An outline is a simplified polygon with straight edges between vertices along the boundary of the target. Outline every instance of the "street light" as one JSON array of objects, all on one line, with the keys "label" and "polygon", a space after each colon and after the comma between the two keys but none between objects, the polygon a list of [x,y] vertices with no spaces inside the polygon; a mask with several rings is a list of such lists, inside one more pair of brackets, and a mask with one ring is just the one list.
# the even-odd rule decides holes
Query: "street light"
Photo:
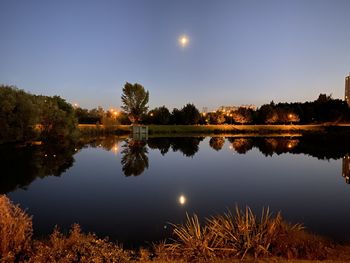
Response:
[{"label": "street light", "polygon": [[289,120],[290,120],[290,124],[292,124],[293,113],[292,115],[291,112],[288,116]]}]

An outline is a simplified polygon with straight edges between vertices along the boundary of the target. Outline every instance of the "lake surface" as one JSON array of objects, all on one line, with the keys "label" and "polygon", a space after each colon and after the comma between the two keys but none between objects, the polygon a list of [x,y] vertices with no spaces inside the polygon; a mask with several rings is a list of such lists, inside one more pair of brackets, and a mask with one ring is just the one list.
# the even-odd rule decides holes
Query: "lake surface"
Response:
[{"label": "lake surface", "polygon": [[92,139],[87,143],[19,148],[1,147],[0,152],[1,163],[0,191],[7,194],[15,203],[19,203],[33,218],[35,235],[39,237],[52,232],[53,227],[57,225],[64,230],[74,223],[79,223],[85,232],[94,232],[100,236],[108,236],[129,246],[145,244],[169,237],[171,230],[169,223],[182,223],[187,213],[196,213],[202,218],[224,212],[237,204],[242,207],[248,205],[259,214],[262,208],[269,206],[273,212],[281,211],[284,218],[291,223],[301,222],[312,231],[342,241],[350,241],[350,210],[349,159],[350,141],[337,138],[311,137],[288,137],[242,138],[218,137],[153,138],[143,141],[114,137]]}]

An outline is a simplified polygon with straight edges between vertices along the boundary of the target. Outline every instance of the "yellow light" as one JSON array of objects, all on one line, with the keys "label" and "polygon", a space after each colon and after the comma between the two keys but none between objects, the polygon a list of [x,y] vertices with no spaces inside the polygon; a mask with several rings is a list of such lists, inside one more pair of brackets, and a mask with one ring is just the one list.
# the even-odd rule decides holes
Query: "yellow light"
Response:
[{"label": "yellow light", "polygon": [[186,47],[187,46],[189,42],[189,38],[185,35],[184,35],[179,38],[179,42],[182,47]]},{"label": "yellow light", "polygon": [[180,205],[184,205],[186,202],[186,197],[183,195],[181,195],[178,200],[178,201]]}]

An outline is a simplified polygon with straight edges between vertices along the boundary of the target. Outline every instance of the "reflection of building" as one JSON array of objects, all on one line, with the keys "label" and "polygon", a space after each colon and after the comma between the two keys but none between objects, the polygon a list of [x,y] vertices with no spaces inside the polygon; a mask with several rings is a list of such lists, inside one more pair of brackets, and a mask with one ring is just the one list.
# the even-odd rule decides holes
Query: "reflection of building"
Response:
[{"label": "reflection of building", "polygon": [[345,79],[345,100],[347,103],[349,107],[350,105],[350,74],[349,72],[349,77],[348,75]]},{"label": "reflection of building", "polygon": [[349,154],[347,154],[343,157],[342,164],[342,175],[345,179],[347,184],[350,184],[350,158]]}]

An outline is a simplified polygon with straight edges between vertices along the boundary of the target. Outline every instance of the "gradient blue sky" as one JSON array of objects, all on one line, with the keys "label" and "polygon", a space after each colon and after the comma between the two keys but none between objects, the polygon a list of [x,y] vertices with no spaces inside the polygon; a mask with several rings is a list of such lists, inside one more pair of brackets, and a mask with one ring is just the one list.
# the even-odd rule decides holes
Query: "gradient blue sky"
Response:
[{"label": "gradient blue sky", "polygon": [[[350,70],[350,0],[240,0],[177,0],[132,0],[98,1],[76,0],[68,1],[0,0],[0,83],[13,85],[36,94],[59,95],[71,103],[76,102],[83,107],[91,108],[100,105],[106,108],[119,106],[122,87],[125,82],[140,82],[150,93],[150,108],[165,105],[170,108],[181,107],[188,102],[193,102],[200,110],[204,105],[210,109],[223,105],[254,104],[258,106],[271,101],[296,101],[315,100],[320,93],[333,94],[333,98],[344,98],[344,78]],[[178,37],[186,33],[190,39],[189,47],[182,49],[178,43]]]}]

